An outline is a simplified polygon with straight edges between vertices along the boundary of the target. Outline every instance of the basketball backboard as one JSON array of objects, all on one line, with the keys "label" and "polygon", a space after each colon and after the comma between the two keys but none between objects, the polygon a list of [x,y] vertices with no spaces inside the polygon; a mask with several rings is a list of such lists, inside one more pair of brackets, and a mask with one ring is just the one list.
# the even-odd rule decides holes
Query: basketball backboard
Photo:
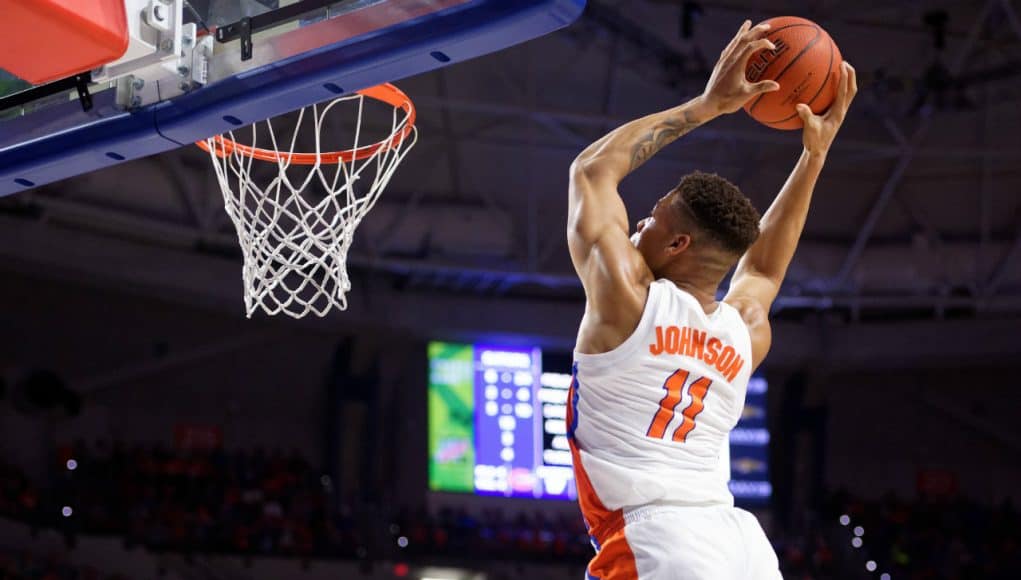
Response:
[{"label": "basketball backboard", "polygon": [[[363,88],[447,66],[539,37],[571,23],[583,11],[585,0],[124,0],[133,42],[124,58],[85,73],[79,78],[33,88],[8,73],[0,77],[0,196],[130,160],[181,147],[241,125],[246,125]],[[152,20],[155,13],[166,16],[159,28]]]}]

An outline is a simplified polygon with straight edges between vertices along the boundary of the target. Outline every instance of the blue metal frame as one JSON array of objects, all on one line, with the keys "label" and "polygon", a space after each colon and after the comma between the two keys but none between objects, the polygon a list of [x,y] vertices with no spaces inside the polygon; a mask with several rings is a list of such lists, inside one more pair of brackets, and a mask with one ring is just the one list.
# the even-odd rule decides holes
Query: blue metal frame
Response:
[{"label": "blue metal frame", "polygon": [[37,113],[0,122],[0,196],[184,146],[235,127],[240,123],[245,125],[335,97],[339,92],[348,92],[421,73],[510,47],[560,29],[577,19],[585,8],[585,0],[474,0],[466,4],[347,41],[340,42],[218,82],[212,86],[128,113],[114,107],[112,90],[95,94],[95,109],[85,114],[77,102],[69,102]]}]

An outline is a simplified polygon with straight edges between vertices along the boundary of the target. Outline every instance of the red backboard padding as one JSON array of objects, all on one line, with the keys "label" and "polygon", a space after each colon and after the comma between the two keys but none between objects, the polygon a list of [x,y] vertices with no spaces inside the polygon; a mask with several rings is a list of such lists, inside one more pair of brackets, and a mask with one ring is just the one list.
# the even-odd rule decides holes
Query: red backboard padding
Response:
[{"label": "red backboard padding", "polygon": [[93,69],[118,59],[126,52],[129,42],[124,0],[0,0],[0,67],[24,80],[34,84],[41,84]]}]

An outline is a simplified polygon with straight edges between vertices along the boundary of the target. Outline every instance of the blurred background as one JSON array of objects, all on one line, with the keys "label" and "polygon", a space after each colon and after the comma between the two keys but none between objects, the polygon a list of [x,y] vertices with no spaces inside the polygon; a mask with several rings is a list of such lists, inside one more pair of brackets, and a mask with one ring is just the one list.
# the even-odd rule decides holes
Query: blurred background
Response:
[{"label": "blurred background", "polygon": [[[163,578],[181,580],[364,578],[468,579],[581,578],[592,551],[578,511],[563,438],[564,383],[584,299],[565,245],[567,167],[584,146],[629,119],[675,105],[699,93],[720,50],[743,20],[797,14],[824,26],[859,72],[861,91],[827,164],[797,256],[774,312],[774,349],[753,381],[742,422],[731,441],[734,496],[762,520],[788,579],[1021,579],[1021,379],[1021,4],[1010,0],[929,0],[912,2],[591,0],[581,20],[563,31],[509,50],[398,82],[419,108],[420,140],[358,232],[349,262],[353,288],[348,312],[302,321],[243,316],[240,252],[205,152],[188,147],[0,199],[0,578]],[[740,112],[694,132],[650,161],[621,187],[633,222],[691,169],[719,172],[739,185],[764,210],[799,155],[800,134],[765,129]]]}]

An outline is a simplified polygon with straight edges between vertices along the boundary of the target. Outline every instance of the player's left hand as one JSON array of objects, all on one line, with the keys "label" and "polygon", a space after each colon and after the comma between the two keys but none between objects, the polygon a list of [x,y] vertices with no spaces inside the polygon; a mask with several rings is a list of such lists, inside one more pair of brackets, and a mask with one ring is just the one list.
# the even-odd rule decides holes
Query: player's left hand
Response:
[{"label": "player's left hand", "polygon": [[814,114],[807,104],[798,104],[796,108],[798,114],[804,123],[803,136],[803,146],[809,153],[818,154],[825,154],[829,149],[836,135],[857,92],[856,74],[855,70],[846,60],[841,67],[837,95],[833,103],[827,111],[821,115]]}]

